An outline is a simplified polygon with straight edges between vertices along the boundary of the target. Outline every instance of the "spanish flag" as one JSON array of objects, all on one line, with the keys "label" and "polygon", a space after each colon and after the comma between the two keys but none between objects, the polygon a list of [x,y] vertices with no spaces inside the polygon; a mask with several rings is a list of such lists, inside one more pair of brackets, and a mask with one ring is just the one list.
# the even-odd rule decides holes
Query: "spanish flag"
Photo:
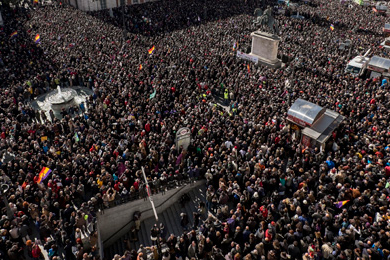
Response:
[{"label": "spanish flag", "polygon": [[34,0],[34,3],[37,4],[39,0]]},{"label": "spanish flag", "polygon": [[39,43],[40,41],[40,36],[38,33],[35,37],[35,41],[34,39],[35,43]]},{"label": "spanish flag", "polygon": [[15,32],[14,32],[9,36],[12,38],[16,37],[18,33],[17,32],[16,30]]},{"label": "spanish flag", "polygon": [[153,54],[155,50],[155,46],[154,46],[148,50],[149,55],[152,55]]},{"label": "spanish flag", "polygon": [[43,167],[40,173],[39,174],[38,183],[37,181],[38,185],[40,183],[47,178],[52,171],[52,170],[46,167]]}]

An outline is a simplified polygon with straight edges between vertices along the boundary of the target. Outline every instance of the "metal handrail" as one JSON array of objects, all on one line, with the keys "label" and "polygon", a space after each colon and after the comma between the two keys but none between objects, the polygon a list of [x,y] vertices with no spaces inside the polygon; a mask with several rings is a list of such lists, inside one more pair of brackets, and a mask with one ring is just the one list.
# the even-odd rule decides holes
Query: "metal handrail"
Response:
[{"label": "metal handrail", "polygon": [[[114,200],[113,199],[113,203],[109,203],[108,207],[104,207],[104,209],[108,209],[124,204],[128,202],[135,201],[139,199],[143,199],[147,198],[147,191],[145,190],[144,196],[141,196],[141,194],[138,190],[134,195],[130,196],[125,197],[127,198],[121,198],[120,196],[122,195],[118,195],[120,197]],[[157,194],[164,193],[169,190],[173,189],[177,186],[175,185],[190,184],[192,180],[183,180],[179,182],[175,180],[169,182],[164,186],[160,186],[159,192],[152,193],[151,195],[155,195]],[[110,204],[114,204],[111,207]],[[102,215],[105,212],[101,212]]]}]

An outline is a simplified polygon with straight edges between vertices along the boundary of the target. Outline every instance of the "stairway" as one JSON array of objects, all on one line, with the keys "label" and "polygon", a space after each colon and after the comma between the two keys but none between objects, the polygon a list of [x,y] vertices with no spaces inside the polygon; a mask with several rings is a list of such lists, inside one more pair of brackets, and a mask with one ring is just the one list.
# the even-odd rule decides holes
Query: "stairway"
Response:
[{"label": "stairway", "polygon": [[[205,202],[205,187],[201,186],[193,189],[187,194],[191,197],[190,201],[185,204],[185,207],[182,208],[179,202],[174,202],[171,206],[167,208],[162,212],[158,214],[158,226],[162,223],[164,224],[166,231],[166,240],[172,232],[176,236],[182,235],[183,230],[180,224],[180,214],[183,212],[187,214],[189,218],[189,222],[188,228],[192,227],[193,223],[193,212],[197,211],[200,202]],[[150,231],[153,226],[156,222],[155,218],[151,217],[142,221],[140,229],[138,233],[138,242],[131,242],[132,249],[138,250],[140,245],[147,246],[151,246],[152,244],[150,237]],[[112,245],[104,250],[104,259],[108,259],[111,260],[116,253],[122,256],[125,251],[124,239],[130,239],[130,233],[128,233],[119,239]]]}]

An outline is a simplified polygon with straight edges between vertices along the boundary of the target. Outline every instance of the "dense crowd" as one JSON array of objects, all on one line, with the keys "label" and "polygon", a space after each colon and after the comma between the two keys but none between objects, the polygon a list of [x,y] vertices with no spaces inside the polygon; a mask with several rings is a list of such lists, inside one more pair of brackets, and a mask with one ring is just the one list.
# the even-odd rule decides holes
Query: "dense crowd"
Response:
[{"label": "dense crowd", "polygon": [[[237,60],[233,45],[242,50],[251,45],[250,33],[255,30],[252,13],[259,1],[247,0],[183,1],[174,0],[153,2],[125,8],[126,40],[122,36],[121,9],[114,10],[114,18],[106,10],[88,14],[65,5],[36,6],[32,9],[1,7],[5,25],[0,31],[0,87],[1,153],[15,156],[13,160],[1,164],[2,182],[10,187],[5,194],[8,205],[2,200],[0,259],[40,258],[41,252],[33,237],[39,238],[51,259],[98,259],[97,234],[93,226],[97,212],[130,196],[141,196],[144,188],[141,171],[143,165],[154,192],[158,192],[169,181],[193,178],[207,178],[206,208],[213,213],[180,237],[170,236],[167,240],[168,251],[160,252],[153,247],[153,259],[264,259],[269,260],[292,259],[345,259],[370,260],[389,259],[390,237],[390,220],[389,199],[390,175],[389,86],[379,80],[356,78],[344,73],[347,60],[370,49],[372,54],[388,57],[386,50],[378,45],[383,39],[381,30],[388,18],[375,14],[370,9],[346,2],[313,0],[292,8],[283,5],[286,14],[277,15],[280,31],[279,57],[288,56],[291,62],[281,69],[272,69]],[[323,151],[304,147],[292,137],[286,118],[287,110],[296,98],[302,98],[338,112],[346,117],[345,123],[330,138],[336,144]],[[28,101],[58,86],[86,86],[95,92],[87,101],[88,111],[65,112],[62,119],[51,118],[32,109]],[[181,127],[190,127],[193,142],[186,151],[174,145],[175,133]],[[146,251],[134,249],[118,259],[146,259]],[[229,112],[215,104],[215,96],[228,93]],[[53,171],[45,181],[38,183],[38,175],[43,166]],[[338,45],[348,39],[352,41],[351,49],[340,49]],[[306,19],[294,19],[289,16],[297,11]],[[40,34],[40,44],[34,42],[35,34]],[[340,201],[349,201],[341,207],[336,207]],[[147,53],[154,46],[154,54]],[[276,3],[263,1],[264,5]]]}]

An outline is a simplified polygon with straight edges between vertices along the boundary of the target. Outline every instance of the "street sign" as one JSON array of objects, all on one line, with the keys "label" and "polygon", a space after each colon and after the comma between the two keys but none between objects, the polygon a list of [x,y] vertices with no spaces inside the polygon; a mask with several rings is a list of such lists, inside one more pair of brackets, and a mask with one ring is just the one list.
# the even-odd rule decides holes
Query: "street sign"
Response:
[{"label": "street sign", "polygon": [[191,132],[189,128],[188,127],[184,127],[182,128],[181,128],[177,131],[176,136],[175,142],[176,144],[176,148],[179,150],[181,146],[182,146],[184,150],[188,150],[187,149],[191,142]]}]

